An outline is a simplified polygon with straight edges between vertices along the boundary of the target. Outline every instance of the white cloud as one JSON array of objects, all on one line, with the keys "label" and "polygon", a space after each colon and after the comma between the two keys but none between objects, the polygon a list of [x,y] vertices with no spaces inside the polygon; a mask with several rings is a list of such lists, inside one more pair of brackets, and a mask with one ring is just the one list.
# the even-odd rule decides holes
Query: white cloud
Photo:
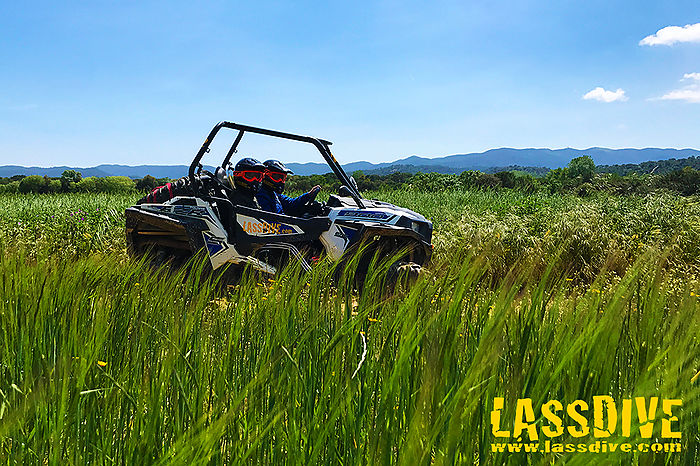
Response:
[{"label": "white cloud", "polygon": [[700,73],[685,73],[681,82],[689,80],[691,83],[679,89],[676,89],[669,92],[660,97],[649,100],[674,100],[683,101],[691,103],[700,103]]},{"label": "white cloud", "polygon": [[695,89],[687,88],[685,89],[674,90],[666,94],[659,98],[659,100],[679,100],[688,102],[693,103],[700,103],[700,89]]},{"label": "white cloud", "polygon": [[682,27],[678,26],[670,26],[662,28],[654,34],[646,37],[639,42],[639,45],[647,45],[651,46],[656,45],[672,45],[676,43],[691,42],[700,42],[700,23],[695,23],[697,24],[687,25]]},{"label": "white cloud", "polygon": [[597,87],[585,94],[582,98],[585,100],[595,100],[608,103],[618,101],[624,101],[628,100],[623,89],[618,89],[615,91],[608,91],[601,87]]}]

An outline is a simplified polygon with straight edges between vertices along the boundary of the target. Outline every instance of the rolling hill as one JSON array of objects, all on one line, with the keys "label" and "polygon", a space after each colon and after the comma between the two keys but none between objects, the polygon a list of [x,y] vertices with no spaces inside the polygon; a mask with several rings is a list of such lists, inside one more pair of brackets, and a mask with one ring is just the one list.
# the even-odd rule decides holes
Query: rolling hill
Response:
[{"label": "rolling hill", "polygon": [[[399,171],[414,173],[420,171],[424,172],[457,173],[472,169],[487,171],[496,167],[505,167],[514,166],[527,167],[556,168],[566,166],[571,159],[583,155],[589,155],[597,165],[637,164],[653,160],[679,159],[694,156],[700,156],[700,150],[692,149],[653,148],[635,149],[631,148],[615,149],[593,147],[586,149],[576,149],[572,148],[556,149],[529,148],[523,149],[505,148],[493,149],[480,153],[458,154],[432,158],[412,156],[391,162],[375,163],[363,161],[348,163],[343,168],[350,173],[359,170],[369,173],[384,174]],[[151,175],[157,178],[177,178],[186,175],[188,167],[183,165],[142,165],[134,166],[111,164],[104,164],[93,167],[70,167],[66,166],[46,167],[25,167],[17,165],[0,166],[0,176],[5,177],[16,175],[45,175],[58,178],[64,170],[73,169],[79,171],[85,176],[127,176],[133,178],[140,178],[146,175]],[[287,166],[299,175],[322,174],[331,171],[325,163],[310,162],[308,163],[288,163]]]}]

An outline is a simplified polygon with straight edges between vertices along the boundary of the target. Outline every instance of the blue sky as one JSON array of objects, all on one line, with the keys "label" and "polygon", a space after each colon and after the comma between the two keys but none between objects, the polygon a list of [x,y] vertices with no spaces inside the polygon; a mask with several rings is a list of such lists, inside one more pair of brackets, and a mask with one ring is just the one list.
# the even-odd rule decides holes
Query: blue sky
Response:
[{"label": "blue sky", "polygon": [[[215,2],[86,1],[82,2],[0,2],[0,164],[93,166],[101,163],[140,164],[188,164],[215,122],[229,120],[333,140],[334,153],[340,161],[388,161],[412,155],[431,157],[480,151],[497,147],[700,147],[700,1],[545,1]],[[241,155],[290,161],[317,160],[314,151],[299,144],[278,145],[256,138],[243,140]]]}]

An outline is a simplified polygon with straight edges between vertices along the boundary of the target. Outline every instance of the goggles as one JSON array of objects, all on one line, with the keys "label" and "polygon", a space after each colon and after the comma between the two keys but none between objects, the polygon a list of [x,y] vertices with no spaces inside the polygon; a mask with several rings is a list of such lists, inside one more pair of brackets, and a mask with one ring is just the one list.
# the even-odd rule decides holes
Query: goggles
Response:
[{"label": "goggles", "polygon": [[241,178],[249,182],[261,182],[263,178],[263,172],[259,171],[247,170],[241,171],[234,171],[232,176]]},{"label": "goggles", "polygon": [[276,183],[282,183],[286,181],[287,175],[286,173],[276,172],[266,171],[264,174],[265,177]]}]

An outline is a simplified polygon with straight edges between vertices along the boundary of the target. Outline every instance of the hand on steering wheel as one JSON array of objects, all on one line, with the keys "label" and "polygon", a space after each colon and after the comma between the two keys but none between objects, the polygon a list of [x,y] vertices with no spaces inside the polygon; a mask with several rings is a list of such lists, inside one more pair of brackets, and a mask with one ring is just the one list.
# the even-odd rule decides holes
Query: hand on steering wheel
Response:
[{"label": "hand on steering wheel", "polygon": [[321,189],[320,185],[316,185],[309,191],[309,195],[310,194],[308,203],[309,203],[313,202],[320,191]]}]

